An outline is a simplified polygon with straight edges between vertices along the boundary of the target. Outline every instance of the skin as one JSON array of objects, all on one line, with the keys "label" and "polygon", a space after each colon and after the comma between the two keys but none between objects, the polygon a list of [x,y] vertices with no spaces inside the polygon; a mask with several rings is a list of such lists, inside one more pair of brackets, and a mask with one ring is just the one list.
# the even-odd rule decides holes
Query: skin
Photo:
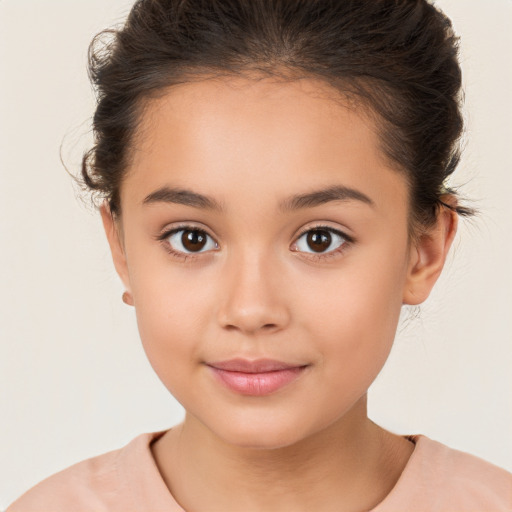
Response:
[{"label": "skin", "polygon": [[[413,243],[408,231],[409,193],[405,179],[382,154],[374,125],[360,109],[344,105],[327,86],[310,78],[283,83],[239,77],[205,80],[178,86],[146,104],[121,192],[121,216],[113,220],[105,203],[101,213],[117,270],[126,288],[128,301],[135,306],[143,346],[158,377],[186,409],[186,419],[151,446],[161,474],[176,500],[185,510],[260,511],[356,511],[372,509],[390,492],[414,449],[414,444],[375,425],[367,416],[366,392],[385,363],[392,346],[402,305],[424,302],[441,272],[456,230],[457,215],[443,208],[434,226]],[[257,397],[238,394],[219,383],[205,363],[238,357],[272,359],[308,366],[295,381],[269,395]],[[278,205],[291,196],[336,185],[353,188],[371,199],[372,205],[354,198],[281,213]],[[184,259],[169,254],[168,247],[184,251],[179,237],[158,241],[159,234],[184,222],[208,233],[208,245]],[[144,199],[163,187],[177,187],[210,196],[224,208],[221,212],[161,200],[145,204]],[[343,231],[352,242],[335,237],[324,253],[315,252],[301,234],[320,225]]]}]

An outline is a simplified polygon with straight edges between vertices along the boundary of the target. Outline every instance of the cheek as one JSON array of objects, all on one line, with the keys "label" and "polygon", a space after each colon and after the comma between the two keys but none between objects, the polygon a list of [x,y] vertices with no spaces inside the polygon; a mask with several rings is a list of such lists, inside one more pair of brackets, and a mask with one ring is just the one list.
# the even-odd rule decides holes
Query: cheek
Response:
[{"label": "cheek", "polygon": [[369,386],[384,364],[392,347],[401,310],[405,263],[404,252],[396,255],[393,248],[388,249],[388,255],[382,248],[378,253],[381,257],[375,258],[375,251],[361,252],[342,269],[321,283],[310,283],[310,293],[308,301],[304,305],[304,311],[314,321],[307,324],[310,339],[314,340],[333,383],[337,382],[354,383],[354,388]]},{"label": "cheek", "polygon": [[131,284],[134,294],[138,327],[143,347],[153,368],[166,387],[172,392],[176,392],[172,383],[185,379],[189,363],[199,360],[200,340],[204,339],[207,328],[207,314],[211,313],[214,294],[211,286],[206,286],[202,279],[188,275],[186,271],[173,269],[169,266],[162,268],[148,266]]}]

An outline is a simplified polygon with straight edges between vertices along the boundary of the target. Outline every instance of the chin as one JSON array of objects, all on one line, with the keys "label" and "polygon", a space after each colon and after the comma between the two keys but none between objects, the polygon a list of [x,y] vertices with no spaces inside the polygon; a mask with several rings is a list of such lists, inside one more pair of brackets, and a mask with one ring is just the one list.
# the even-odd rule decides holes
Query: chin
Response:
[{"label": "chin", "polygon": [[307,437],[310,434],[296,427],[301,423],[293,422],[285,422],[279,421],[275,418],[267,419],[259,419],[252,421],[236,421],[232,417],[228,424],[218,425],[212,431],[226,443],[241,448],[260,450],[274,450],[287,447],[293,445]]}]

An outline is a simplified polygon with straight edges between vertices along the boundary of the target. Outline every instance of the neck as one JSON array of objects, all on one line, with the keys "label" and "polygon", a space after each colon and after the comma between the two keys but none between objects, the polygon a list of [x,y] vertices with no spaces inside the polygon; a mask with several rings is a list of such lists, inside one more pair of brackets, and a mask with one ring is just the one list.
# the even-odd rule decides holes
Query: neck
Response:
[{"label": "neck", "polygon": [[299,512],[303,510],[336,510],[340,511],[371,510],[391,491],[411,454],[414,446],[403,438],[389,433],[376,425],[366,416],[366,395],[345,416],[325,429],[293,445],[272,449],[247,448],[233,445],[218,437],[193,416],[187,415],[183,423],[172,429],[152,445],[152,451],[163,478],[175,499],[186,510],[220,510],[227,512],[244,510],[250,512],[293,510]]},{"label": "neck", "polygon": [[366,417],[366,395],[342,418],[321,431],[292,445],[271,449],[250,448],[233,445],[220,438],[194,417],[187,414],[184,422],[169,431],[152,446],[154,456],[163,478],[174,497],[185,510],[212,510],[212,503],[216,504],[215,509],[225,512],[244,510],[250,512],[293,510],[298,512],[302,510],[370,510],[387,495],[396,482],[414,447],[404,439],[386,432]]}]

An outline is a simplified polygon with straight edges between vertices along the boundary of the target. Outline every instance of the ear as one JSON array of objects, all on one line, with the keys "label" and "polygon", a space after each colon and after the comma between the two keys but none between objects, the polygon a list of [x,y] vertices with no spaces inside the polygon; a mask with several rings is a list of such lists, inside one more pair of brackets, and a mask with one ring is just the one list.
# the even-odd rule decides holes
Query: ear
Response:
[{"label": "ear", "polygon": [[104,228],[110,248],[115,268],[125,287],[128,293],[131,295],[130,283],[127,262],[122,238],[121,227],[118,221],[115,220],[106,201],[104,201],[100,208],[100,211]]},{"label": "ear", "polygon": [[416,305],[420,304],[426,300],[440,275],[457,230],[458,220],[458,213],[442,205],[439,211],[435,224],[415,242],[412,242],[406,282],[404,286],[403,299],[403,304]]}]

